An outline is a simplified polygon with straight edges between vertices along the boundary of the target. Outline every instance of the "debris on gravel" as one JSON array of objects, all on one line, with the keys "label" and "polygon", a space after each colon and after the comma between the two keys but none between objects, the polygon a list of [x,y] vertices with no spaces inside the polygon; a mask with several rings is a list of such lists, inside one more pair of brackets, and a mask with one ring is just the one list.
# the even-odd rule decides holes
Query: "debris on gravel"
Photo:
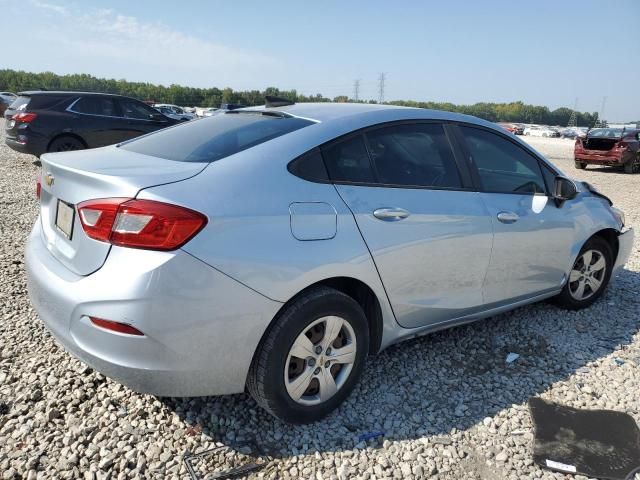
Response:
[{"label": "debris on gravel", "polygon": [[[249,478],[326,480],[403,478],[470,479],[560,479],[566,476],[541,469],[532,463],[533,430],[526,402],[532,395],[577,408],[604,408],[627,412],[640,423],[640,253],[636,242],[630,261],[603,298],[584,311],[567,312],[543,302],[476,323],[405,342],[369,359],[363,378],[349,399],[326,420],[307,426],[288,426],[262,412],[248,395],[184,399],[162,398],[137,394],[87,367],[58,346],[30,307],[25,284],[23,246],[38,212],[32,158],[7,148],[0,133],[0,422],[0,470],[3,479],[66,479],[189,478],[183,457],[219,447],[230,448],[230,455],[219,457],[222,463],[237,459],[239,455],[268,457],[269,462]],[[573,142],[560,139],[526,139],[569,175],[593,183],[626,213],[628,225],[640,227],[640,210],[637,193],[640,177],[611,169],[573,170]],[[508,355],[518,354],[516,362],[504,362]]]}]

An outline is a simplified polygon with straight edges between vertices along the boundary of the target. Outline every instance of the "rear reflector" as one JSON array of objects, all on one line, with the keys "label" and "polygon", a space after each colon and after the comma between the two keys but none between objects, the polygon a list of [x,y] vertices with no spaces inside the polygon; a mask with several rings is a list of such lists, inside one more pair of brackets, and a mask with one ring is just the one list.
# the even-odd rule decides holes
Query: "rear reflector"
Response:
[{"label": "rear reflector", "polygon": [[11,118],[11,119],[17,121],[15,122],[29,123],[36,119],[37,118],[37,114],[36,113],[28,112],[21,112],[14,114]]},{"label": "rear reflector", "polygon": [[110,198],[86,201],[78,205],[79,218],[85,232],[90,238],[120,246],[135,248],[169,251],[177,249],[187,242],[207,224],[207,218],[198,212],[182,207],[154,201],[122,198]]},{"label": "rear reflector", "polygon": [[144,334],[139,330],[132,326],[128,324],[107,320],[91,317],[89,317],[91,323],[99,327],[112,331],[119,333],[138,336],[143,336]]}]

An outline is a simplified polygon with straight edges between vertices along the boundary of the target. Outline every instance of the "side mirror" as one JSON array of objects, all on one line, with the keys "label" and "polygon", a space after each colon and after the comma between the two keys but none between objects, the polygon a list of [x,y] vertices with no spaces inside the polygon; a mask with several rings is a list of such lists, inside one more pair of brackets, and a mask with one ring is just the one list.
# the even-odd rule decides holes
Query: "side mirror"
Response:
[{"label": "side mirror", "polygon": [[154,113],[150,114],[150,119],[154,121],[158,121],[163,122],[161,121],[165,121],[168,119],[161,113]]},{"label": "side mirror", "polygon": [[572,199],[576,197],[578,192],[575,183],[571,180],[564,177],[559,176],[555,178],[554,185],[553,198],[561,202]]}]

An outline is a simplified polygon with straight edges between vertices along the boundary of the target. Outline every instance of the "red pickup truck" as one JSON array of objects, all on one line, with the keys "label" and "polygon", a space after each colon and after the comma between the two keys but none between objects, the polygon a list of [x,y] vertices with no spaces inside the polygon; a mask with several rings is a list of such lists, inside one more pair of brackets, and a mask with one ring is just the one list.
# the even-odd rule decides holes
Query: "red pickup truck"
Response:
[{"label": "red pickup truck", "polygon": [[625,173],[633,173],[640,170],[640,129],[600,128],[590,130],[585,137],[577,137],[574,148],[575,169],[584,169],[589,164],[604,166],[620,166],[624,168]]}]

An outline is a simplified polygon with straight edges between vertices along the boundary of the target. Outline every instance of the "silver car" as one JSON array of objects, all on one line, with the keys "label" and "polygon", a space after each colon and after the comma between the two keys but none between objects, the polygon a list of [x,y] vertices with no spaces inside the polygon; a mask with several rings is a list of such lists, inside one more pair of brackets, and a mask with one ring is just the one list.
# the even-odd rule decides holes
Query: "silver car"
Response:
[{"label": "silver car", "polygon": [[170,128],[114,146],[87,151],[43,155],[39,189],[41,211],[26,248],[29,295],[42,320],[66,349],[99,371],[137,391],[164,396],[228,395],[248,390],[262,408],[287,422],[314,422],[336,408],[351,392],[362,372],[366,358],[399,341],[490,316],[550,297],[569,310],[587,307],[601,296],[609,281],[629,258],[634,232],[624,227],[624,215],[590,185],[570,180],[532,148],[493,124],[468,116],[430,110],[359,104],[281,104],[238,110]]}]

